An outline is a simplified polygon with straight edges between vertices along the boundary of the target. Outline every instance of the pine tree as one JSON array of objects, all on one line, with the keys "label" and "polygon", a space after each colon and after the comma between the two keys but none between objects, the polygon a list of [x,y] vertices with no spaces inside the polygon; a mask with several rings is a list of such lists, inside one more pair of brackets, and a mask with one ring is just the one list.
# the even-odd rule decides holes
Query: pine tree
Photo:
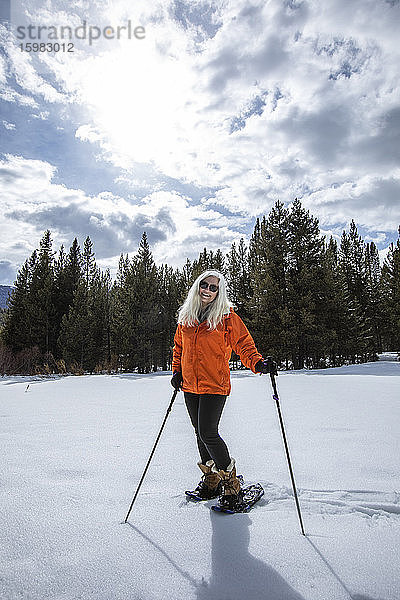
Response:
[{"label": "pine tree", "polygon": [[40,241],[40,245],[38,253],[31,265],[30,285],[29,296],[29,308],[32,340],[39,348],[42,353],[45,354],[50,352],[54,354],[56,347],[56,316],[53,302],[54,286],[54,254],[52,250],[52,243],[50,231],[47,230]]},{"label": "pine tree", "polygon": [[273,354],[279,362],[283,361],[288,362],[289,358],[287,345],[287,273],[288,239],[288,211],[281,202],[277,201],[267,217],[263,217],[261,221],[257,220],[254,233],[251,239],[249,256],[251,283],[252,296],[249,302],[249,315],[253,331],[259,348],[265,354]]},{"label": "pine tree", "polygon": [[[62,319],[64,315],[68,315],[69,309],[72,305],[75,291],[76,291],[82,274],[81,269],[82,259],[77,238],[75,238],[67,256],[62,245],[55,265],[54,274],[54,295],[53,299],[55,310],[55,336],[58,341],[60,335]],[[62,350],[57,343],[57,356],[62,356]]]},{"label": "pine tree", "polygon": [[251,296],[251,287],[249,267],[248,250],[242,237],[239,242],[237,250],[238,262],[238,270],[236,274],[237,283],[235,303],[237,307],[238,313],[243,319],[247,320],[249,316],[246,309],[246,306]]},{"label": "pine tree", "polygon": [[93,244],[89,236],[85,239],[82,258],[82,274],[87,288],[89,288],[91,282],[96,275],[96,265],[95,258],[93,250]]},{"label": "pine tree", "polygon": [[371,328],[373,333],[373,345],[372,350],[375,352],[382,352],[382,341],[381,332],[383,325],[383,315],[382,311],[383,303],[383,299],[380,286],[381,272],[378,250],[374,242],[366,243],[364,258],[365,262],[366,282],[366,296],[367,300],[366,309],[366,315],[368,320],[371,324]]},{"label": "pine tree", "polygon": [[400,226],[399,228],[399,238],[395,244],[391,244],[382,268],[381,281],[381,287],[383,298],[383,315],[385,324],[382,328],[383,332],[385,350],[396,351],[400,353]]},{"label": "pine tree", "polygon": [[341,238],[338,257],[339,273],[339,285],[342,293],[342,297],[347,317],[347,327],[341,340],[342,354],[342,361],[355,362],[360,342],[360,333],[362,326],[361,310],[359,305],[352,292],[353,288],[353,283],[352,250],[351,241],[348,234],[344,229]]},{"label": "pine tree", "polygon": [[211,265],[210,256],[206,248],[200,253],[198,259],[193,261],[191,272],[192,278],[191,285],[195,279],[203,272],[210,269]]},{"label": "pine tree", "polygon": [[288,222],[288,239],[287,298],[288,308],[287,337],[291,347],[291,353],[294,368],[300,369],[312,365],[310,358],[314,356],[317,362],[323,353],[319,332],[319,311],[318,306],[321,300],[321,289],[320,285],[322,276],[323,240],[320,235],[318,220],[303,208],[299,200],[295,199],[290,210]]},{"label": "pine tree", "polygon": [[220,249],[215,252],[211,251],[207,251],[206,246],[199,255],[198,259],[193,261],[190,270],[190,279],[191,283],[203,272],[207,270],[216,270],[224,274],[225,270],[224,259],[223,255]]},{"label": "pine tree", "polygon": [[[73,301],[68,313],[63,316],[58,344],[62,349],[62,356],[69,365],[76,363],[81,370],[86,370],[93,372],[97,365],[106,360],[109,355],[107,340],[107,331],[109,316],[108,296],[110,284],[108,275],[103,277],[96,265],[92,242],[88,236],[84,243],[80,278],[73,294]],[[78,254],[74,250],[73,255],[78,259]],[[76,268],[79,263],[74,263]]]},{"label": "pine tree", "polygon": [[153,257],[148,242],[146,233],[144,231],[134,263],[134,295],[136,302],[136,311],[137,319],[134,334],[135,343],[133,349],[133,354],[140,373],[146,373],[157,368],[156,357],[152,342],[159,327],[160,323],[160,308],[158,304],[157,273]]},{"label": "pine tree", "polygon": [[226,263],[227,267],[226,272],[226,277],[228,296],[234,305],[239,315],[243,318],[243,309],[249,295],[248,289],[244,289],[244,282],[249,283],[249,278],[247,262],[247,252],[242,238],[240,242],[242,245],[239,251],[236,247],[236,242],[232,243],[230,252],[226,256]]},{"label": "pine tree", "polygon": [[54,271],[55,277],[58,277],[60,273],[62,273],[65,267],[66,258],[64,245],[62,244],[59,250],[59,252],[57,260],[55,260],[54,265]]},{"label": "pine tree", "polygon": [[266,263],[265,267],[265,286],[263,290],[265,315],[264,328],[266,339],[269,335],[269,352],[277,356],[278,360],[284,360],[287,366],[289,357],[289,348],[287,343],[289,315],[288,298],[288,269],[289,243],[289,212],[280,201],[277,201],[262,228],[262,236],[265,240]]},{"label": "pine tree", "polygon": [[249,250],[249,269],[250,273],[254,273],[258,271],[260,267],[261,259],[262,255],[261,232],[260,218],[257,218],[255,224],[253,233],[250,239]]},{"label": "pine tree", "polygon": [[188,258],[182,270],[182,285],[181,304],[186,297],[193,282],[196,278],[193,271],[193,266],[190,260]]},{"label": "pine tree", "polygon": [[127,283],[130,270],[130,266],[129,255],[120,255],[118,270],[116,276],[116,280],[113,285],[110,294],[111,300],[110,311],[111,315],[110,320],[111,353],[118,357],[118,363],[119,367],[123,367],[124,360],[129,350],[129,341],[132,336],[132,322],[131,315],[129,311],[130,304],[130,295]]},{"label": "pine tree", "polygon": [[350,318],[351,314],[347,306],[345,289],[341,272],[339,267],[338,246],[337,242],[331,237],[327,246],[324,242],[324,250],[322,266],[323,270],[321,281],[321,295],[318,314],[319,314],[320,330],[319,334],[323,339],[323,346],[324,350],[323,355],[329,361],[324,365],[335,367],[343,364],[347,355],[348,341],[348,333],[351,328]]},{"label": "pine tree", "polygon": [[111,348],[110,337],[111,333],[110,312],[110,303],[111,281],[110,273],[108,269],[103,274],[97,267],[90,280],[90,284],[88,298],[88,305],[90,337],[86,353],[86,368],[92,372],[97,368],[103,370],[105,364],[110,362],[111,358]]},{"label": "pine tree", "polygon": [[146,233],[143,233],[137,254],[127,268],[124,264],[120,273],[121,283],[117,294],[119,306],[119,325],[123,324],[124,336],[119,345],[124,368],[130,370],[137,370],[141,373],[147,373],[157,368],[157,350],[154,345],[154,341],[159,334],[161,327],[161,313],[157,283],[157,272],[148,242]]},{"label": "pine tree", "polygon": [[209,269],[214,269],[222,273],[224,273],[225,269],[224,258],[222,253],[220,249],[217,249],[216,252],[211,251],[210,254],[210,258],[209,262],[210,266]]},{"label": "pine tree", "polygon": [[181,303],[181,299],[182,277],[178,270],[174,270],[167,265],[163,265],[157,270],[158,278],[158,301],[160,312],[160,326],[159,337],[157,346],[158,350],[158,362],[164,371],[171,368],[172,356],[173,340],[176,328],[176,321],[177,311]]},{"label": "pine tree", "polygon": [[259,218],[257,217],[253,233],[250,239],[248,255],[248,261],[250,282],[249,297],[245,305],[245,309],[250,316],[249,323],[251,327],[252,334],[258,346],[263,337],[263,333],[261,321],[262,319],[262,308],[260,300],[260,296],[258,283],[262,277],[263,251],[263,241],[261,235],[261,227]]},{"label": "pine tree", "polygon": [[74,239],[65,262],[65,281],[64,292],[66,295],[66,304],[69,306],[72,302],[73,294],[82,275],[82,258],[80,248],[76,237]]},{"label": "pine tree", "polygon": [[8,310],[5,315],[2,334],[2,338],[6,346],[10,348],[15,352],[30,347],[32,340],[30,330],[30,324],[28,319],[29,311],[29,299],[30,279],[29,262],[27,259],[18,272],[16,280],[8,302]]},{"label": "pine tree", "polygon": [[86,370],[86,361],[87,351],[90,341],[89,314],[88,305],[88,291],[85,282],[81,279],[74,293],[73,301],[68,313],[63,316],[58,344],[62,350],[62,356],[69,368],[75,369],[74,365],[78,366],[80,370]]},{"label": "pine tree", "polygon": [[339,253],[339,263],[343,279],[343,284],[348,310],[351,316],[349,320],[347,358],[351,362],[364,361],[375,356],[374,339],[371,321],[367,310],[369,302],[368,295],[364,244],[358,232],[354,220],[350,225],[350,230],[348,234],[344,231],[342,235]]}]

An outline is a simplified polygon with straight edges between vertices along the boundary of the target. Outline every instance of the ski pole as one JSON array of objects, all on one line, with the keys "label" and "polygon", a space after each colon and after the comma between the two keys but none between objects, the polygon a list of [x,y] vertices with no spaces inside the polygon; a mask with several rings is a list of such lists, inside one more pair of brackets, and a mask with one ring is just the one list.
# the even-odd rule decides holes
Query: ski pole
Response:
[{"label": "ski pole", "polygon": [[281,411],[280,406],[278,393],[276,384],[275,373],[271,372],[270,373],[271,382],[273,390],[273,397],[276,403],[280,424],[284,445],[290,474],[295,501],[301,529],[301,533],[305,536],[305,533],[302,519],[298,497],[291,462],[288,445],[286,437],[284,425]]},{"label": "ski pole", "polygon": [[124,523],[126,523],[136,499],[146,474],[151,461],[160,438],[164,427],[173,404],[177,395],[178,390],[175,389],[161,427],[154,445],[146,466],[139,483],[132,501],[127,514],[125,518]]}]

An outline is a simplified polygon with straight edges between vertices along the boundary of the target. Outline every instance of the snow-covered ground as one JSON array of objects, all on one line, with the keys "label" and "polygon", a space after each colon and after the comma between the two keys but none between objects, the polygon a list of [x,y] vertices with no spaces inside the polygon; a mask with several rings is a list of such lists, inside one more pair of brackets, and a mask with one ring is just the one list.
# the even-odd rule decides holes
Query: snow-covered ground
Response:
[{"label": "snow-covered ground", "polygon": [[186,503],[183,491],[197,484],[199,477],[195,441],[180,392],[127,525],[122,524],[172,395],[169,374],[71,377],[49,379],[13,377],[0,380],[0,425],[1,447],[0,478],[0,597],[5,600],[170,600],[347,600],[398,600],[400,596],[400,490],[399,471],[400,363],[389,358],[381,362],[319,371],[282,373],[277,380],[307,537],[301,536],[269,379],[246,372],[232,373],[233,389],[222,418],[221,432],[247,481],[260,481],[266,489],[265,498],[248,514],[228,516],[210,512],[211,502],[200,504]]}]

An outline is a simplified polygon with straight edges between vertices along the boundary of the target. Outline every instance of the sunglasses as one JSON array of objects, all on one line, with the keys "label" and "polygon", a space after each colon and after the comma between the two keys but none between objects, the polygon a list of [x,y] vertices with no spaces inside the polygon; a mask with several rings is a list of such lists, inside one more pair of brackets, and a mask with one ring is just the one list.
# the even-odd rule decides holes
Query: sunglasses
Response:
[{"label": "sunglasses", "polygon": [[207,284],[209,283],[205,281],[201,281],[199,285],[200,288],[205,290],[208,289],[212,292],[217,292],[218,290],[218,286],[213,284]]}]

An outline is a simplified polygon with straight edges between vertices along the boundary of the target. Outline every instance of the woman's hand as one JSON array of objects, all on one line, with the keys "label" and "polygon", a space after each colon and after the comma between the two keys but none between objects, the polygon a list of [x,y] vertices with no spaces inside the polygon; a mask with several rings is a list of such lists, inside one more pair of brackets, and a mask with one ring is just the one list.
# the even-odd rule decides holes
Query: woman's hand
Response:
[{"label": "woman's hand", "polygon": [[274,375],[278,375],[277,369],[277,365],[276,363],[271,356],[270,356],[265,359],[266,360],[261,360],[257,362],[254,368],[254,369],[256,373],[267,374],[269,373]]},{"label": "woman's hand", "polygon": [[183,379],[181,372],[177,372],[174,372],[172,377],[171,380],[171,384],[175,389],[179,391],[180,390],[182,385]]}]

